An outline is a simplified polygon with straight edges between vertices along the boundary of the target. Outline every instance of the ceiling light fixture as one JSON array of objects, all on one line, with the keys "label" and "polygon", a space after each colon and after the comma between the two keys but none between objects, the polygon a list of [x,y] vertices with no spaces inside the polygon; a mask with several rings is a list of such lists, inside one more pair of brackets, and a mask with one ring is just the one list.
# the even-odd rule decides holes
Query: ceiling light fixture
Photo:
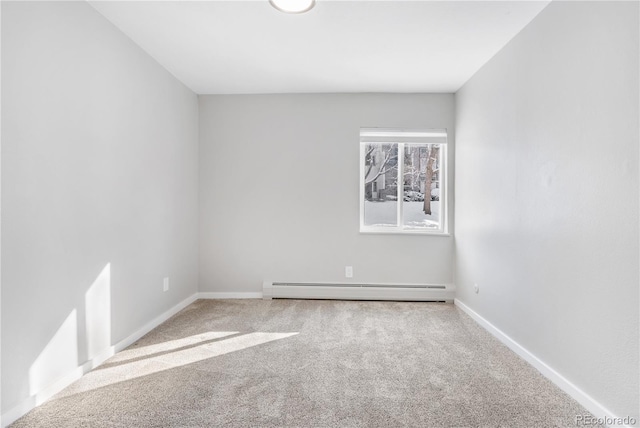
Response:
[{"label": "ceiling light fixture", "polygon": [[269,1],[273,7],[282,12],[294,14],[303,13],[308,11],[312,9],[315,5],[315,0],[269,0]]}]

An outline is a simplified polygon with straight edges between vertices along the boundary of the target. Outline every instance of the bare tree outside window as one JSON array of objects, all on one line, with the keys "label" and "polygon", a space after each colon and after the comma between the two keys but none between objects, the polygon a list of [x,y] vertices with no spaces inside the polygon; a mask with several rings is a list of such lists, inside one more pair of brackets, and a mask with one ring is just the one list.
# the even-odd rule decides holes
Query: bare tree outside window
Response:
[{"label": "bare tree outside window", "polygon": [[398,148],[396,144],[365,144],[365,164],[364,191],[366,203],[365,210],[365,224],[376,226],[397,226],[397,204]]},{"label": "bare tree outside window", "polygon": [[[424,205],[423,209],[424,213],[428,215],[432,214],[431,203],[434,187],[432,186],[435,184],[437,189],[438,179],[436,175],[439,173],[439,168],[438,161],[440,149],[438,145],[428,145],[425,151],[426,153],[425,180],[425,188],[430,190],[428,191],[429,197],[424,197]],[[434,181],[434,175],[435,177],[435,183]]]}]

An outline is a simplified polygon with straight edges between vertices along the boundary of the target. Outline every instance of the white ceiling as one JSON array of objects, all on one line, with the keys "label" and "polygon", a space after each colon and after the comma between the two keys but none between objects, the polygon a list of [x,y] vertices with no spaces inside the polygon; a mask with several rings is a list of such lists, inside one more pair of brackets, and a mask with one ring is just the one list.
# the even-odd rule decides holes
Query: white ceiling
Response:
[{"label": "white ceiling", "polygon": [[90,1],[91,5],[197,94],[349,92],[455,92],[483,65],[539,13],[550,1],[343,1],[317,0],[316,7],[306,14],[294,15],[281,13],[270,6],[269,1]]}]

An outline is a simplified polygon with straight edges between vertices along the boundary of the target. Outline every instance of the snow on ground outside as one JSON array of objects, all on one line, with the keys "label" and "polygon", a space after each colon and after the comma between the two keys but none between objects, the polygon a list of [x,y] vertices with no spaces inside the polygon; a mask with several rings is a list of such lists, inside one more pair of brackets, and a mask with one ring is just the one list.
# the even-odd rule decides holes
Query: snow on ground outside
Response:
[{"label": "snow on ground outside", "polygon": [[[404,226],[412,229],[435,228],[439,228],[440,208],[440,201],[431,201],[431,205],[432,215],[425,215],[423,211],[423,206],[424,202],[415,202],[404,202],[403,210],[404,222]],[[387,201],[377,202],[365,201],[364,214],[364,224],[368,226],[396,226],[397,205],[397,201]]]}]

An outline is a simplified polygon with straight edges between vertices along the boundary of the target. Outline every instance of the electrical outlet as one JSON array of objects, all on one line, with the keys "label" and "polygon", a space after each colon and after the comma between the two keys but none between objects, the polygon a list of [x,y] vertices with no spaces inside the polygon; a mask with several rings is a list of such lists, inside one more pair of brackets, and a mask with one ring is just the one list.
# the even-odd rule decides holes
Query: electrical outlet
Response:
[{"label": "electrical outlet", "polygon": [[165,277],[163,281],[163,291],[166,292],[169,290],[169,277]]},{"label": "electrical outlet", "polygon": [[352,278],[353,276],[353,267],[351,266],[346,266],[345,269],[345,277],[348,278]]},{"label": "electrical outlet", "polygon": [[475,293],[477,293],[475,294],[479,293],[479,288],[478,284],[474,284],[473,288]]}]

